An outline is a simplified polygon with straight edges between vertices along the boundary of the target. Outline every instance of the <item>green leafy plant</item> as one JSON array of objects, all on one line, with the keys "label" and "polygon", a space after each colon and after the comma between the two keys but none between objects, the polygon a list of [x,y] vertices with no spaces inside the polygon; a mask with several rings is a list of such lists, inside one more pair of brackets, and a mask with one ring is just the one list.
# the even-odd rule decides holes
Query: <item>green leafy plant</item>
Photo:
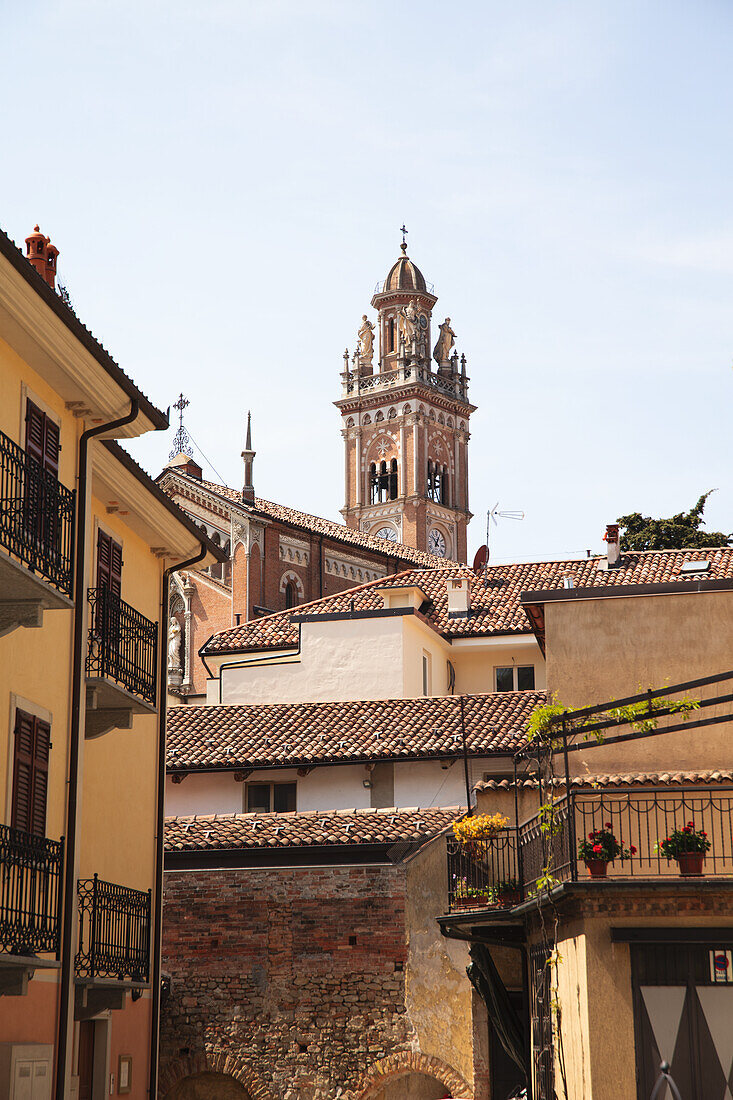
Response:
[{"label": "green leafy plant", "polygon": [[607,862],[611,862],[618,858],[621,862],[636,853],[636,848],[632,845],[628,848],[623,847],[614,835],[611,822],[606,822],[604,827],[590,832],[587,838],[581,841],[578,848],[578,856],[586,862],[596,860]]},{"label": "green leafy plant", "polygon": [[666,519],[654,519],[636,512],[618,518],[618,523],[623,529],[620,545],[622,550],[639,551],[677,548],[687,549],[730,546],[733,542],[733,536],[720,532],[708,532],[700,529],[704,523],[703,514],[707,500],[714,490],[710,490],[701,496],[694,507],[688,513],[681,513]]},{"label": "green leafy plant", "polygon": [[710,849],[711,844],[707,834],[703,829],[696,830],[694,822],[689,822],[681,829],[675,829],[665,839],[657,841],[654,850],[667,859],[677,859],[680,854],[691,853],[705,853]]},{"label": "green leafy plant", "polygon": [[454,898],[483,898],[488,896],[490,892],[487,887],[478,887],[468,884],[466,878],[462,878],[457,881],[454,891]]}]

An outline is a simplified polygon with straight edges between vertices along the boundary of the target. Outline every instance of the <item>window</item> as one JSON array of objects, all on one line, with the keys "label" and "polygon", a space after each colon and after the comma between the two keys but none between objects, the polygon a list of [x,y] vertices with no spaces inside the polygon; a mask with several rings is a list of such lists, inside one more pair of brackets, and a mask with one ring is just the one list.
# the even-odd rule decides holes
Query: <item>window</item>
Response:
[{"label": "window", "polygon": [[273,812],[278,813],[293,812],[296,808],[296,782],[290,783],[248,783],[246,789],[246,813],[266,813]]},{"label": "window", "polygon": [[431,683],[432,675],[432,664],[431,655],[424,651],[422,657],[422,678],[423,696],[431,696],[432,685]]},{"label": "window", "polygon": [[298,594],[296,585],[294,581],[291,580],[287,582],[285,589],[285,608],[288,609],[295,607],[298,602]]},{"label": "window", "polygon": [[28,399],[26,407],[26,435],[25,446],[26,452],[40,464],[48,472],[58,478],[58,463],[60,446],[58,425],[46,414]]},{"label": "window", "polygon": [[535,674],[534,665],[528,666],[507,666],[495,668],[495,691],[500,692],[519,690],[519,691],[534,690],[535,684]]},{"label": "window", "polygon": [[97,560],[97,588],[104,588],[112,591],[115,595],[121,596],[122,547],[105,532],[99,528],[98,533]]},{"label": "window", "polygon": [[395,322],[393,318],[390,318],[388,322],[388,328],[387,332],[388,338],[388,352],[393,352],[395,347]]},{"label": "window", "polygon": [[17,709],[15,720],[11,826],[39,836],[45,836],[48,769],[50,745],[50,726],[43,720]]}]

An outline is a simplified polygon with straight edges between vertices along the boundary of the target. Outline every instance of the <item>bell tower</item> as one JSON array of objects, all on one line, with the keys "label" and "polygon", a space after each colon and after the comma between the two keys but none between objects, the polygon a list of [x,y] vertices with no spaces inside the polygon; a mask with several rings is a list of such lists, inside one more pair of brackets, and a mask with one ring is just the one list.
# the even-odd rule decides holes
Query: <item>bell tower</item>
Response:
[{"label": "bell tower", "polygon": [[469,403],[465,356],[458,357],[450,317],[438,326],[431,360],[433,311],[438,299],[420,271],[408,256],[404,226],[400,255],[374,293],[371,304],[377,312],[376,325],[363,315],[354,354],[344,353],[341,399],[335,402],[341,413],[345,453],[346,502],[342,514],[347,525],[367,533],[387,538],[464,563],[467,555],[467,526],[471,516],[468,503],[468,460],[469,416],[476,408]]}]

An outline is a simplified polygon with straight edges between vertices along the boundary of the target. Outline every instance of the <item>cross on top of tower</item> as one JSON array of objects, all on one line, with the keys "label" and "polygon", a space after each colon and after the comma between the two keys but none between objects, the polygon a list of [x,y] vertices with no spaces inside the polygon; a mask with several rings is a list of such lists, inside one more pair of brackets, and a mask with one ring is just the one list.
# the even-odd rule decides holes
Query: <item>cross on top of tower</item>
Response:
[{"label": "cross on top of tower", "polygon": [[402,240],[401,249],[405,254],[407,249],[406,236],[408,232],[405,226],[403,221],[403,226],[399,228],[402,235]]},{"label": "cross on top of tower", "polygon": [[190,401],[180,392],[178,400],[171,406],[179,411],[179,426],[173,441],[173,447],[168,459],[172,459],[181,453],[193,458],[193,450],[189,435],[183,425],[183,414],[185,409],[189,406]]}]

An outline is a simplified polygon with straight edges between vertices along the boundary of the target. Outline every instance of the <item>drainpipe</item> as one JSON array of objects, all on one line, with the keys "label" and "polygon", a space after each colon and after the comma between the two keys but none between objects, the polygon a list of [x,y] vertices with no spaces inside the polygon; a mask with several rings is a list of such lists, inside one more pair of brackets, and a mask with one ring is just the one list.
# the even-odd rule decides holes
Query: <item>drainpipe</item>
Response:
[{"label": "drainpipe", "polygon": [[167,647],[166,643],[170,574],[193,567],[207,556],[207,546],[201,542],[201,552],[192,558],[165,569],[162,576],[159,654],[159,669],[160,699],[158,717],[158,760],[155,877],[155,898],[153,920],[153,960],[151,980],[151,1029],[149,1094],[150,1100],[155,1100],[158,1086],[161,983],[163,863],[164,857],[164,807],[166,764],[167,671]]},{"label": "drainpipe", "polygon": [[81,719],[81,697],[85,678],[84,649],[87,602],[85,596],[88,457],[88,444],[91,439],[104,433],[112,432],[134,421],[138,417],[139,407],[137,399],[132,399],[129,414],[115,420],[84,431],[79,440],[76,555],[74,590],[74,613],[71,710],[69,734],[69,760],[61,956],[61,972],[55,1092],[56,1100],[64,1100],[67,1056],[69,1037],[69,1000],[74,968],[72,951],[76,896],[75,870],[77,839],[77,820],[79,773],[79,750]]}]

